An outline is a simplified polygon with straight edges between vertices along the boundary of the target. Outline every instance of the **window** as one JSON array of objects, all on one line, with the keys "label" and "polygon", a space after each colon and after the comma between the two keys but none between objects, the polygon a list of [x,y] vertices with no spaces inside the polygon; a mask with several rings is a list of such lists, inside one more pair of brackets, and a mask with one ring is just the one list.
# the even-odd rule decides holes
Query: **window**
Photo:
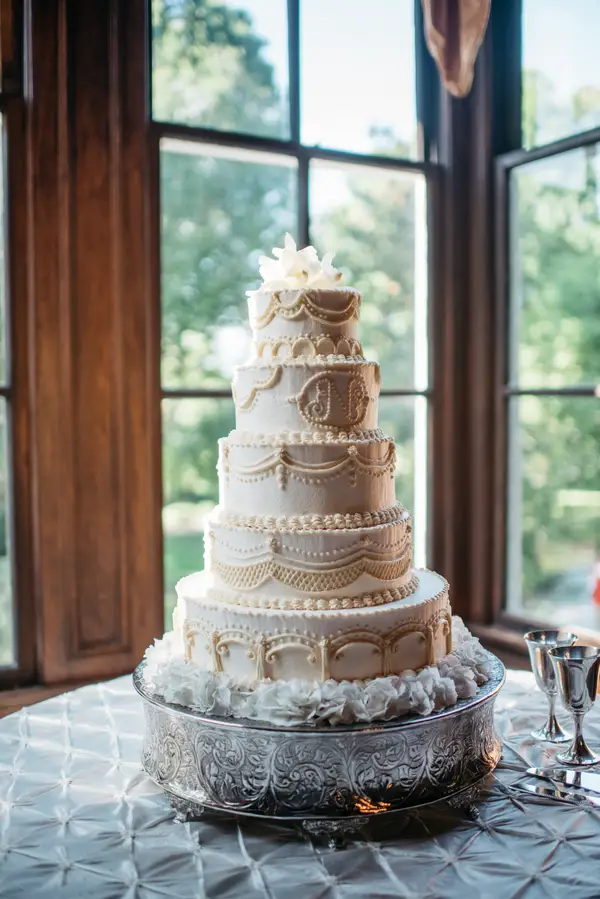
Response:
[{"label": "window", "polygon": [[577,4],[564,0],[523,0],[523,96],[522,113],[523,145],[528,148],[544,145],[573,134],[587,131],[600,125],[600,74],[597,62],[597,45],[596,36],[600,27],[600,6],[593,0],[578,0]]},{"label": "window", "polygon": [[364,353],[382,366],[381,426],[398,441],[397,495],[414,511],[416,563],[426,560],[429,408],[428,310],[428,223],[431,201],[427,181],[433,167],[419,156],[415,85],[415,29],[413,0],[375,0],[374,7],[350,0],[344,7],[344,40],[330,40],[339,30],[339,4],[330,0],[243,0],[209,4],[199,0],[153,0],[152,85],[153,136],[160,156],[160,215],[165,612],[169,624],[177,578],[203,566],[202,523],[207,510],[217,501],[217,439],[235,426],[229,384],[234,366],[247,358],[249,343],[245,290],[257,285],[258,255],[282,243],[286,230],[323,252],[334,250],[346,282],[360,289],[364,297],[361,325]]},{"label": "window", "polygon": [[501,226],[505,239],[505,252],[497,262],[508,271],[506,294],[498,299],[506,305],[504,396],[506,514],[505,525],[505,609],[509,614],[526,619],[600,629],[600,409],[597,386],[600,382],[600,178],[599,154],[600,94],[595,45],[590,38],[600,11],[596,4],[583,2],[575,12],[572,4],[523,0],[522,126],[524,147],[498,158],[501,188]]},{"label": "window", "polygon": [[[27,105],[21,87],[20,40],[0,40],[0,119],[0,682],[5,686],[36,684],[52,688],[130,671],[171,613],[176,580],[203,565],[202,527],[205,514],[217,500],[217,439],[235,426],[230,384],[233,369],[249,352],[245,290],[257,285],[258,255],[282,243],[286,230],[323,252],[332,248],[348,282],[363,292],[361,331],[365,354],[381,363],[380,425],[397,440],[397,495],[414,513],[415,561],[441,571],[451,582],[453,606],[492,646],[489,626],[506,641],[534,620],[600,628],[599,316],[600,109],[593,37],[599,14],[595,0],[511,0],[495,3],[470,94],[458,102],[445,93],[424,42],[421,0],[160,0],[130,0],[117,4],[81,3],[65,18],[61,4],[13,4],[15,35],[25,30],[28,47]],[[343,39],[336,26],[343,5]]]}]

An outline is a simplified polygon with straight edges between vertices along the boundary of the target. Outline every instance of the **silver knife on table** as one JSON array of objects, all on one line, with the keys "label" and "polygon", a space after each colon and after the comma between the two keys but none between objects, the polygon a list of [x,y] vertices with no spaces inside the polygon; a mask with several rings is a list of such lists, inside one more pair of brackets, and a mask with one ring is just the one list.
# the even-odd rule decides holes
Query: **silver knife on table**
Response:
[{"label": "silver knife on table", "polygon": [[532,767],[526,770],[526,774],[531,776],[550,780],[559,785],[571,786],[600,795],[600,773],[596,772],[572,770],[566,770],[562,768],[550,768]]},{"label": "silver knife on table", "polygon": [[518,789],[541,797],[564,801],[574,804],[590,804],[596,806],[600,806],[600,796],[575,794],[557,787],[547,786],[532,784],[520,784]]}]

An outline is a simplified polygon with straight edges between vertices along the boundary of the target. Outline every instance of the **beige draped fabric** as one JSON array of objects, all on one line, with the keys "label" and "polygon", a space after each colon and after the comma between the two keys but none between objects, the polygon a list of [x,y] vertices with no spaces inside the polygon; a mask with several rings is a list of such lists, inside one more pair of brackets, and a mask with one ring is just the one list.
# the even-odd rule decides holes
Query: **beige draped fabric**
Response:
[{"label": "beige draped fabric", "polygon": [[491,0],[422,0],[424,15],[426,41],[430,52],[437,64],[443,84],[450,93],[457,97],[464,97],[469,93],[473,80],[474,66],[478,51],[484,36],[490,13]]}]

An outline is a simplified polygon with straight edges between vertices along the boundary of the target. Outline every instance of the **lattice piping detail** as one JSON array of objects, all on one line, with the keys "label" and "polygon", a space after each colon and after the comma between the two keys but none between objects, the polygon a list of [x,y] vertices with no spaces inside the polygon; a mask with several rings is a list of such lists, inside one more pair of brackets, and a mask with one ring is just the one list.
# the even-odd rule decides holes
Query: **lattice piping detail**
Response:
[{"label": "lattice piping detail", "polygon": [[272,579],[285,586],[304,592],[326,592],[343,589],[353,583],[364,573],[383,581],[391,581],[402,577],[409,569],[412,563],[411,553],[407,552],[399,559],[392,561],[382,561],[373,559],[366,556],[342,567],[325,571],[311,571],[287,566],[272,558],[250,565],[242,566],[225,563],[217,559],[212,559],[211,567],[223,582],[234,589],[243,590],[253,590]]}]

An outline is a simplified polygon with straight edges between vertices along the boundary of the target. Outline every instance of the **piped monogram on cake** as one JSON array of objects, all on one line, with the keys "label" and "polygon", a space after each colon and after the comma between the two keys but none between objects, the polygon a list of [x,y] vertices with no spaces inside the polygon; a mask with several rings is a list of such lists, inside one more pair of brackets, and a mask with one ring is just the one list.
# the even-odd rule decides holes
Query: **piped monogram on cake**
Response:
[{"label": "piped monogram on cake", "polygon": [[307,423],[314,426],[342,428],[359,426],[365,419],[371,399],[363,376],[355,371],[340,369],[334,373],[326,372],[314,375],[307,381],[299,394],[289,399],[290,403],[297,404],[298,410]]}]

